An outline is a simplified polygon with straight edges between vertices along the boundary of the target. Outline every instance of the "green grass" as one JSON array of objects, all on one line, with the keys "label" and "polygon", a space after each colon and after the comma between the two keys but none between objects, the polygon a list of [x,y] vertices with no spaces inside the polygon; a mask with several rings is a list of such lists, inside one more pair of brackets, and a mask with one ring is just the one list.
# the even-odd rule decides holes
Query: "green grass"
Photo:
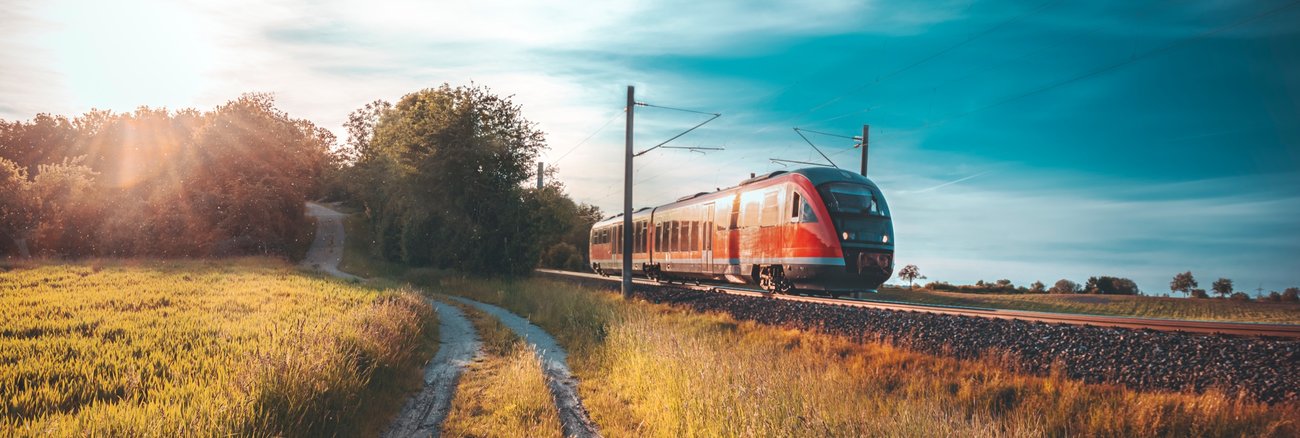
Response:
[{"label": "green grass", "polygon": [[926,290],[919,287],[915,289],[884,287],[877,293],[866,298],[928,304],[936,304],[1050,312],[1216,321],[1234,321],[1300,324],[1300,303],[1242,302],[1223,299],[1198,299],[1137,296],[1119,296],[1076,294],[975,294]]},{"label": "green grass", "polygon": [[1014,362],[998,355],[970,361],[917,353],[885,343],[857,343],[837,336],[736,321],[725,315],[696,313],[661,305],[623,301],[615,294],[548,280],[501,281],[448,275],[431,281],[430,288],[504,306],[542,326],[566,347],[587,409],[605,436],[990,436],[1296,436],[1300,407],[1293,403],[1271,406],[1218,393],[1139,392],[1112,385],[1086,384],[1059,376],[1033,376],[1014,372]]},{"label": "green grass", "polygon": [[0,269],[0,327],[0,436],[182,436],[203,435],[302,436],[375,434],[387,425],[387,416],[396,412],[436,337],[432,308],[417,293],[380,286],[364,286],[305,273],[276,258],[250,258],[214,261],[93,261],[77,263],[32,263]]}]

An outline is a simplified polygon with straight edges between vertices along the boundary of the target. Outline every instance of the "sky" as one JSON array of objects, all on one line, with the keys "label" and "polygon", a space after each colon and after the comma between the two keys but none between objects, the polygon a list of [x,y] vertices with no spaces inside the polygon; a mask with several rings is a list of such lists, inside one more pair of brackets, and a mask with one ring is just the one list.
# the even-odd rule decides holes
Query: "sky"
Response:
[{"label": "sky", "polygon": [[[93,108],[129,111],[139,106],[209,109],[246,92],[273,92],[281,109],[341,134],[346,114],[376,99],[395,101],[407,93],[442,84],[481,84],[523,106],[524,115],[546,132],[550,149],[543,158],[575,199],[620,212],[626,87],[635,85],[638,102],[723,115],[671,144],[726,149],[702,153],[661,148],[635,160],[635,205],[666,204],[683,195],[734,185],[751,174],[790,169],[769,159],[821,161],[792,127],[850,136],[870,124],[870,177],[882,187],[894,215],[898,264],[916,264],[929,279],[960,283],[1007,278],[1020,285],[1101,275],[1132,277],[1147,294],[1166,294],[1173,273],[1192,270],[1205,288],[1222,276],[1250,294],[1300,285],[1300,31],[1300,1],[1163,0],[1134,2],[992,1],[574,1],[482,0],[471,2],[396,0],[0,1],[0,118],[25,121],[40,112],[75,115]],[[704,120],[703,115],[650,107],[636,108],[635,149],[646,149]],[[809,137],[841,167],[856,170],[859,153],[848,139],[813,134]]]}]

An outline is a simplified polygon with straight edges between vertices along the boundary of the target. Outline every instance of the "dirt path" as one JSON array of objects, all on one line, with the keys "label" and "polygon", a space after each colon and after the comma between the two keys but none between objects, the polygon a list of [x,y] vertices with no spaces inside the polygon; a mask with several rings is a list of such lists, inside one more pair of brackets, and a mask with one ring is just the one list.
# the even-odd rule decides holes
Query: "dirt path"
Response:
[{"label": "dirt path", "polygon": [[[481,353],[481,345],[472,324],[458,308],[429,299],[438,314],[439,326],[439,347],[434,357],[424,370],[425,387],[408,401],[401,412],[384,434],[385,437],[439,436],[442,424],[450,410],[450,406],[460,377],[467,365]],[[342,220],[346,215],[315,203],[307,203],[308,214],[317,218],[317,231],[315,239],[302,264],[306,267],[320,270],[334,276],[349,279],[360,278],[337,269],[342,257],[345,234]]]},{"label": "dirt path", "polygon": [[534,349],[542,365],[549,389],[552,393],[566,437],[600,437],[599,433],[582,404],[577,388],[577,381],[572,375],[567,365],[567,354],[552,337],[539,327],[501,307],[459,297],[451,296],[454,300],[474,307],[496,318],[531,345]]},{"label": "dirt path", "polygon": [[338,266],[342,259],[345,234],[343,223],[343,219],[346,215],[316,203],[307,202],[307,215],[317,218],[317,231],[313,242],[301,264],[305,267],[320,270],[337,277],[348,279],[359,279],[359,277],[338,270]]},{"label": "dirt path", "polygon": [[383,437],[416,437],[439,436],[442,424],[449,412],[460,377],[467,365],[481,353],[481,344],[471,323],[457,307],[430,300],[438,313],[440,324],[440,347],[425,372],[425,387],[408,402]]}]

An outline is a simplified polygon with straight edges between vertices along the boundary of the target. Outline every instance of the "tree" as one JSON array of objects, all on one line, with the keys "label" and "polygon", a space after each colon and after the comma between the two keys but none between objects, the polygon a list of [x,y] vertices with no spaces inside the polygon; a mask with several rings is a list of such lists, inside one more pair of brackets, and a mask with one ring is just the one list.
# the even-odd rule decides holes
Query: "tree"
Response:
[{"label": "tree", "polygon": [[1090,277],[1084,289],[1085,293],[1094,294],[1119,295],[1137,295],[1139,291],[1134,281],[1124,278],[1105,276]]},{"label": "tree", "polygon": [[1176,274],[1170,283],[1170,290],[1173,292],[1180,292],[1186,294],[1190,294],[1192,290],[1198,287],[1198,283],[1195,279],[1191,271],[1187,271],[1187,272]]},{"label": "tree", "polygon": [[1232,280],[1225,278],[1220,278],[1212,283],[1212,290],[1222,298],[1223,298],[1229,295],[1233,292],[1233,284]]},{"label": "tree", "polygon": [[1046,288],[1045,284],[1040,281],[1036,281],[1032,283],[1028,292],[1034,294],[1041,294],[1046,292]]},{"label": "tree", "polygon": [[1072,294],[1080,292],[1080,286],[1076,283],[1067,279],[1062,279],[1057,281],[1049,291],[1049,293],[1056,294]]},{"label": "tree", "polygon": [[1281,301],[1286,302],[1296,302],[1300,301],[1300,288],[1294,287],[1286,288],[1281,295]]},{"label": "tree", "polygon": [[919,269],[916,265],[910,264],[899,270],[898,274],[899,278],[909,281],[909,290],[913,288],[913,283],[917,278],[921,276]]},{"label": "tree", "polygon": [[34,232],[37,224],[37,202],[25,169],[14,162],[0,157],[0,232],[14,241],[23,259],[31,256],[27,245],[27,238]]},{"label": "tree", "polygon": [[[525,274],[533,269],[541,257],[541,234],[553,235],[566,229],[538,211],[548,207],[547,194],[524,189],[522,184],[534,177],[535,159],[545,146],[544,134],[522,115],[520,106],[479,86],[453,87],[445,85],[408,94],[390,108],[378,103],[358,111],[348,130],[358,137],[349,142],[359,150],[354,170],[358,183],[349,185],[349,192],[362,202],[374,228],[375,252],[382,257],[418,266],[429,265],[480,273]],[[372,132],[369,141],[364,140],[367,131]]]}]

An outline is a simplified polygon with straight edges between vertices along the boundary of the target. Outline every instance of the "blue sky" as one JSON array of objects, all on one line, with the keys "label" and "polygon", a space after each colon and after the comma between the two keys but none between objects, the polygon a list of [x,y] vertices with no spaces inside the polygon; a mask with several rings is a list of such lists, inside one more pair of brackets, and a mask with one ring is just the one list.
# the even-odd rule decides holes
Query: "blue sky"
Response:
[{"label": "blue sky", "polygon": [[[917,264],[929,278],[958,282],[1009,278],[1018,284],[1102,275],[1130,276],[1148,293],[1163,293],[1172,274],[1191,269],[1205,286],[1222,275],[1250,292],[1300,285],[1300,32],[1300,6],[1282,0],[1252,2],[1167,0],[1144,2],[979,1],[927,2],[829,1],[695,2],[671,1],[550,2],[497,0],[471,2],[294,0],[209,2],[23,2],[0,0],[0,118],[25,120],[38,112],[76,114],[94,107],[126,111],[140,105],[208,108],[247,91],[273,91],[284,110],[339,132],[347,113],[373,99],[395,100],[419,87],[475,82],[514,97],[549,136],[552,161],[572,196],[611,211],[620,210],[622,120],[616,120],[586,143],[572,148],[620,111],[627,84],[647,103],[724,113],[723,117],[676,143],[727,148],[704,155],[672,150],[655,151],[637,161],[637,205],[653,205],[695,192],[734,184],[751,173],[781,169],[767,159],[816,160],[791,127],[855,135],[864,123],[872,125],[871,176],[882,185],[895,213],[899,262]],[[699,121],[701,116],[643,107],[637,111],[637,144],[646,148]],[[857,158],[844,139],[813,137],[843,167],[854,168]]]}]

